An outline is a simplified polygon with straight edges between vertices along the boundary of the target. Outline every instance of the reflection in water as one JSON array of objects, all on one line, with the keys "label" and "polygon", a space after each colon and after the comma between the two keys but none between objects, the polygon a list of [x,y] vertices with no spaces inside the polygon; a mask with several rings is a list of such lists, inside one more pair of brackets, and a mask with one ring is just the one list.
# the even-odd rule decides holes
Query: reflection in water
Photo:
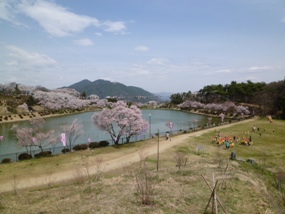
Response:
[{"label": "reflection in water", "polygon": [[[166,110],[142,110],[143,117],[146,121],[151,122],[151,131],[152,135],[158,131],[159,128],[160,133],[164,133],[170,129],[164,124],[168,121],[171,121],[173,125],[173,132],[180,130],[187,130],[193,126],[192,119],[198,119],[198,125],[204,125],[208,122],[207,117],[203,116],[180,111]],[[111,139],[108,133],[100,130],[94,125],[91,117],[95,112],[87,112],[78,114],[57,117],[47,118],[45,120],[45,131],[51,130],[55,130],[56,135],[61,133],[60,128],[62,125],[71,124],[75,118],[77,119],[79,124],[83,125],[84,134],[79,137],[75,143],[78,144],[88,143],[88,138],[90,138],[91,142]],[[16,123],[8,123],[0,124],[0,135],[3,135],[4,137],[3,141],[0,141],[0,155],[13,153],[17,153],[25,151],[25,148],[17,148],[17,140],[15,136],[15,132],[10,129]],[[22,122],[17,122],[18,125],[22,127],[30,123],[27,121]],[[149,137],[149,133],[145,133],[145,135],[140,139],[145,139]],[[61,145],[60,141],[57,146]]]}]

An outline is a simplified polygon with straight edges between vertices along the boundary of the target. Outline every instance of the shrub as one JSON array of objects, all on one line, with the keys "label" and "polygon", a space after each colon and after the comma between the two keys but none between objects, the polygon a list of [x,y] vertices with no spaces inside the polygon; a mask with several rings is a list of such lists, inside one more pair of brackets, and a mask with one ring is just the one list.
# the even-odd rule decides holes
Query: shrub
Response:
[{"label": "shrub", "polygon": [[27,153],[21,153],[18,157],[19,161],[23,160],[32,159],[32,155],[31,155]]},{"label": "shrub", "polygon": [[176,152],[175,157],[176,163],[176,167],[178,167],[179,171],[182,166],[186,167],[185,166],[187,161],[187,159],[184,153],[182,152]]},{"label": "shrub", "polygon": [[51,156],[52,154],[52,152],[50,151],[44,151],[39,153],[38,153],[34,155],[36,158],[45,157]]},{"label": "shrub", "polygon": [[9,158],[4,158],[1,163],[4,163],[2,164],[6,163],[10,163],[11,161],[11,159]]},{"label": "shrub", "polygon": [[146,205],[150,205],[153,203],[154,187],[154,176],[147,168],[143,168],[136,172],[135,173],[136,187],[136,191],[139,197],[140,197],[141,203]]},{"label": "shrub", "polygon": [[71,152],[70,151],[70,149],[68,148],[64,148],[60,151],[63,153]]},{"label": "shrub", "polygon": [[88,145],[86,144],[83,144],[79,145],[75,145],[73,148],[73,150],[77,151],[81,150],[85,150],[88,149]]},{"label": "shrub", "polygon": [[80,146],[81,150],[85,150],[88,149],[88,144],[81,144]]},{"label": "shrub", "polygon": [[97,142],[92,142],[89,144],[89,148],[98,148],[99,147],[99,143]]},{"label": "shrub", "polygon": [[75,145],[73,148],[73,150],[77,151],[81,150],[80,145]]},{"label": "shrub", "polygon": [[104,147],[109,146],[109,142],[107,141],[100,141],[99,144],[100,147]]}]

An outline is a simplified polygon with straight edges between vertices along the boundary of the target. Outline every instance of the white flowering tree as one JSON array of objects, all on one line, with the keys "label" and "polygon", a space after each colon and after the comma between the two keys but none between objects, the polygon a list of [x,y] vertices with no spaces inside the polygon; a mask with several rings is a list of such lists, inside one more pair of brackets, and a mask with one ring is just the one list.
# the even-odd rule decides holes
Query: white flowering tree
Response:
[{"label": "white flowering tree", "polygon": [[194,125],[194,130],[196,130],[196,128],[198,125],[198,120],[194,118],[192,120],[193,127]]},{"label": "white flowering tree", "polygon": [[22,103],[24,104],[18,106],[18,108],[22,110],[22,114],[24,112],[29,112],[29,109],[27,104],[26,103]]},{"label": "white flowering tree", "polygon": [[39,148],[43,151],[43,147],[53,142],[54,136],[54,130],[51,130],[47,132],[43,132],[42,129],[44,126],[45,121],[41,118],[34,118],[30,120],[30,127],[22,127],[22,128],[17,125],[13,125],[12,130],[16,131],[16,138],[18,139],[17,146],[20,148],[25,147],[27,152],[31,154],[31,148],[35,146]]},{"label": "white flowering tree", "polygon": [[100,112],[96,112],[92,117],[95,125],[101,130],[105,131],[109,133],[115,145],[118,145],[121,137],[125,134],[127,143],[129,142],[131,137],[139,134],[144,131],[148,129],[148,122],[143,119],[140,109],[136,105],[132,105],[128,108],[127,104],[121,101],[112,104],[111,108],[105,108]]},{"label": "white flowering tree", "polygon": [[75,91],[66,89],[60,89],[62,90],[56,89],[58,90],[48,91],[49,92],[41,91],[35,91],[33,95],[33,98],[38,100],[40,105],[50,110],[69,109],[81,109],[89,105],[91,101],[87,100],[84,100],[80,99],[78,95],[79,93]]},{"label": "white flowering tree", "polygon": [[213,112],[225,113],[227,112],[229,113],[250,114],[250,112],[246,106],[236,105],[232,102],[216,103],[211,103],[205,104],[197,101],[187,100],[186,101],[178,105],[179,108],[184,109],[196,109],[194,110],[200,109]]}]

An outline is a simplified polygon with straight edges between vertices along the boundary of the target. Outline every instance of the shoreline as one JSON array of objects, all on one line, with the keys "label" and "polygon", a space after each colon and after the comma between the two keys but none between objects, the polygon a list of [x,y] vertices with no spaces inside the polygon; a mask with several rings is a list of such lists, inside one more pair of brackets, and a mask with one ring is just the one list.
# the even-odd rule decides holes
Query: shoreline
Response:
[{"label": "shoreline", "polygon": [[[90,110],[84,110],[76,112],[64,113],[51,113],[47,115],[41,115],[40,112],[36,112],[17,114],[4,115],[0,115],[0,117],[3,119],[0,121],[0,125],[5,123],[20,122],[28,121],[34,118],[47,118],[58,117],[62,116],[78,114],[82,113],[95,111],[99,109],[92,110],[88,109]],[[188,113],[206,116],[211,117],[219,118],[219,116],[218,115],[201,112],[198,110],[199,111],[189,110],[185,110],[174,108],[176,109],[151,109],[154,110],[165,110],[180,111]],[[250,116],[245,116],[244,118],[238,117],[231,117],[225,116],[225,119],[231,120],[229,119],[239,120],[243,120],[251,118]],[[7,117],[7,120],[3,118]],[[22,117],[18,116],[21,115],[22,115]]]},{"label": "shoreline", "polygon": [[22,119],[19,115],[22,115],[22,114],[16,114],[6,115],[2,115],[2,119],[3,117],[8,117],[8,120],[3,119],[0,121],[0,125],[2,124],[16,122],[21,122],[28,121],[34,118],[47,118],[58,117],[62,116],[78,114],[88,112],[94,111],[93,110],[85,110],[81,111],[68,113],[53,113],[46,115],[40,115],[40,113],[38,112],[27,113],[23,113],[23,114]]},{"label": "shoreline", "polygon": [[[120,169],[122,166],[126,167],[130,165],[140,161],[140,157],[138,153],[143,152],[149,156],[153,155],[157,153],[157,144],[155,143],[156,139],[152,139],[142,147],[138,149],[132,149],[130,154],[126,154],[121,151],[116,151],[117,155],[116,157],[112,158],[112,153],[106,155],[110,158],[105,157],[102,163],[104,170],[104,174]],[[160,153],[164,152],[169,149],[184,143],[191,137],[196,137],[208,132],[211,132],[218,127],[212,127],[208,129],[202,129],[195,132],[184,134],[177,135],[172,137],[171,143],[160,143]],[[20,180],[17,187],[20,189],[27,189],[31,188],[40,187],[47,185],[49,181],[46,174],[41,174],[37,177],[26,177]],[[68,182],[74,175],[74,166],[68,166],[62,170],[58,170],[54,169],[52,173],[53,177],[57,184]],[[219,129],[223,129],[228,128],[237,124],[247,123],[251,121],[258,119],[256,118],[250,118],[252,119],[240,121],[236,123],[230,123],[219,126]],[[0,189],[4,192],[8,192],[13,190],[13,186],[8,184],[11,181],[7,181],[0,184]],[[90,165],[90,175],[94,175],[97,171],[97,167],[95,162]],[[92,156],[90,158],[94,161],[100,155]]]}]

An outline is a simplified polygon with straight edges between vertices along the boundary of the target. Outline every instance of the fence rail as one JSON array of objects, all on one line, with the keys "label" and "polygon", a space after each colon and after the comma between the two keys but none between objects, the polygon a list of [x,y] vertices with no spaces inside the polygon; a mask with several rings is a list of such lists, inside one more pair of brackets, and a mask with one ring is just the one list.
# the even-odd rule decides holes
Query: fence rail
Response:
[{"label": "fence rail", "polygon": [[[210,125],[206,124],[203,126],[198,126],[195,128],[190,128],[187,130],[181,130],[183,129],[177,130],[173,130],[171,131],[171,135],[176,135],[180,134],[193,132],[214,127],[225,124],[228,124],[230,122],[224,122],[223,124],[214,124]],[[13,153],[7,154],[1,154],[0,156],[0,160],[3,164],[5,162],[4,159],[11,159],[7,162],[15,162],[20,160],[18,158],[20,154],[24,153],[26,153],[22,151],[20,152]],[[139,141],[148,140],[146,139],[157,137],[157,133],[152,133],[151,137],[147,132],[147,134],[134,136],[130,138],[130,143]],[[57,154],[61,154],[63,149],[67,147],[61,146],[54,146],[56,147],[48,148],[44,148],[43,151],[50,151],[53,155]],[[32,156],[34,158],[36,154],[37,154],[43,150],[38,149],[34,149],[29,152]],[[121,144],[125,144],[127,142],[125,138],[121,138],[119,143]],[[114,145],[112,138],[105,141],[108,141],[110,146]],[[166,132],[159,132],[160,136],[164,136]],[[236,122],[239,120],[232,120],[231,122]],[[74,144],[73,147],[81,144]]]}]

